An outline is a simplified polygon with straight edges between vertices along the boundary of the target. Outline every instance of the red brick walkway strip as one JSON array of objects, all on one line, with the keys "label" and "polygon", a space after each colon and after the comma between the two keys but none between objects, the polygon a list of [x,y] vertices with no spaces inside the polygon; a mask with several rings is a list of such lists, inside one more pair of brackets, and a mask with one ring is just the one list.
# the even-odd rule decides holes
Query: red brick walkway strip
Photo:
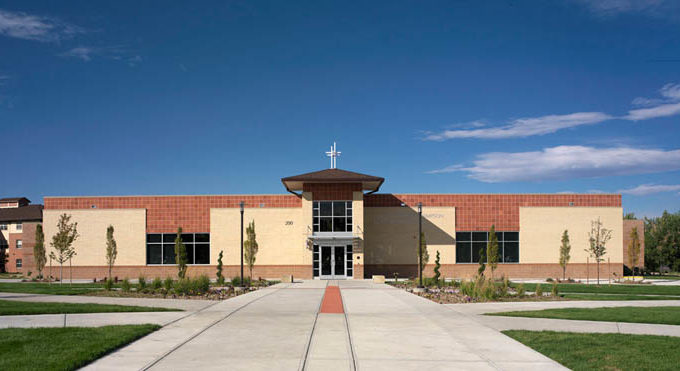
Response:
[{"label": "red brick walkway strip", "polygon": [[320,313],[344,313],[342,300],[339,287],[337,286],[328,286],[325,291],[324,296],[322,301]]}]

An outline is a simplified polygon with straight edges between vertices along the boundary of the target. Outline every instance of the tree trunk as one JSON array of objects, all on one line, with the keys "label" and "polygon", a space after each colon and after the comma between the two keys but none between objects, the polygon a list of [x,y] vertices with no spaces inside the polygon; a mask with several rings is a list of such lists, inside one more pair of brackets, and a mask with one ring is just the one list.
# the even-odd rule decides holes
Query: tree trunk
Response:
[{"label": "tree trunk", "polygon": [[63,285],[63,262],[60,262],[60,285]]},{"label": "tree trunk", "polygon": [[113,266],[109,265],[109,272],[108,279],[111,280],[112,272],[112,267]]},{"label": "tree trunk", "polygon": [[597,284],[599,287],[600,281],[599,283],[600,279],[600,270],[599,272],[600,261],[601,260],[597,259]]},{"label": "tree trunk", "polygon": [[563,268],[563,281],[567,280],[566,279],[566,264]]},{"label": "tree trunk", "polygon": [[70,285],[72,288],[72,265],[71,258],[69,258],[69,267],[70,281]]}]

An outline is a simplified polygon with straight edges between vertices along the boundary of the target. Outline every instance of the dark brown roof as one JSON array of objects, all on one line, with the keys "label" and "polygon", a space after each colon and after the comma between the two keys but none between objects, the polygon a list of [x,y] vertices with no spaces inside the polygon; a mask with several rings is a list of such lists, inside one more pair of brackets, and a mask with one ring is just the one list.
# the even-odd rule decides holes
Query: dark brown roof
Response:
[{"label": "dark brown roof", "polygon": [[364,190],[368,190],[372,192],[377,191],[384,181],[384,178],[349,171],[340,169],[328,169],[287,177],[280,179],[289,191],[302,190],[303,183],[361,183]]},{"label": "dark brown roof", "polygon": [[23,207],[11,208],[4,208],[0,209],[0,222],[11,222],[34,221],[42,221],[42,215],[43,205],[28,205]]},{"label": "dark brown roof", "polygon": [[0,202],[21,202],[30,203],[30,200],[24,197],[16,197],[12,198],[4,198],[0,199]]}]

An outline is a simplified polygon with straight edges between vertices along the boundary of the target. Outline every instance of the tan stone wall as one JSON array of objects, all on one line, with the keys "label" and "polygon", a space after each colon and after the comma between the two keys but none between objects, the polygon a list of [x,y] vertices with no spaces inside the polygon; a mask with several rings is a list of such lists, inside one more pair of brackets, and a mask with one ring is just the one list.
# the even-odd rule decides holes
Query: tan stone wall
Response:
[{"label": "tan stone wall", "polygon": [[622,236],[622,208],[618,207],[520,207],[520,264],[557,264],[559,260],[559,250],[563,230],[568,229],[571,245],[571,258],[570,263],[585,263],[589,255],[585,250],[589,247],[589,234],[591,230],[591,221],[600,219],[604,227],[612,230],[612,238],[607,244],[607,253],[604,257],[606,263],[608,258],[613,263],[623,263]]},{"label": "tan stone wall", "polygon": [[43,224],[47,256],[53,250],[51,246],[52,237],[57,231],[57,223],[60,215],[65,213],[72,216],[71,222],[78,222],[77,229],[80,237],[73,243],[77,254],[73,259],[72,264],[83,266],[106,266],[106,231],[109,225],[113,225],[118,252],[115,265],[146,265],[146,209],[89,209],[87,210],[43,210]]},{"label": "tan stone wall", "polygon": [[[306,228],[309,223],[307,219],[311,219],[311,208],[308,218],[303,218],[300,208],[279,208],[275,209],[259,208],[246,208],[244,214],[244,241],[247,237],[245,230],[249,222],[254,221],[257,240],[259,247],[255,265],[279,265],[288,266],[312,264],[312,252],[306,247]],[[211,209],[210,214],[211,228],[211,264],[217,264],[217,257],[220,250],[224,251],[223,264],[228,265],[240,265],[240,214],[238,208],[228,208],[226,209]]]},{"label": "tan stone wall", "polygon": [[353,278],[360,279],[364,278],[364,274],[365,254],[364,250],[365,246],[365,231],[364,215],[365,213],[363,197],[364,197],[363,192],[359,191],[353,192],[352,213],[353,233],[355,237],[358,237],[359,242],[353,249]]},{"label": "tan stone wall", "polygon": [[[365,265],[384,265],[417,264],[418,232],[418,213],[416,208],[404,207],[368,207],[364,209],[365,241]],[[436,251],[440,251],[441,264],[449,264],[455,262],[455,207],[423,207],[423,227],[430,257],[429,263],[434,263]],[[368,267],[365,273],[370,276]]]}]

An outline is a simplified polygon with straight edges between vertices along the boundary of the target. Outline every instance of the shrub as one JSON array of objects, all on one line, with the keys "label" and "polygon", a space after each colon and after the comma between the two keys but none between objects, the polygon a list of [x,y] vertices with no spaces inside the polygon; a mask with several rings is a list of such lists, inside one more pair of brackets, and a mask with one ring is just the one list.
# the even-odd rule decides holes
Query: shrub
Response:
[{"label": "shrub", "polygon": [[112,279],[106,279],[104,283],[104,287],[106,291],[111,291],[113,287],[114,283]]},{"label": "shrub", "polygon": [[162,279],[161,281],[160,277],[156,277],[152,282],[151,286],[154,291],[159,290],[162,288],[163,284]]},{"label": "shrub", "polygon": [[552,288],[551,293],[553,297],[557,297],[559,293],[558,290],[558,286],[556,282],[554,282],[552,286]]},{"label": "shrub", "polygon": [[181,295],[187,295],[191,293],[191,280],[188,278],[182,278],[180,279],[174,283],[174,290],[176,294]]},{"label": "shrub", "polygon": [[508,296],[509,282],[507,278],[508,277],[503,276],[501,286],[500,284],[499,292],[499,296],[504,297]]},{"label": "shrub", "polygon": [[460,287],[461,293],[462,293],[467,296],[472,297],[474,296],[475,286],[475,285],[474,281],[461,281]]},{"label": "shrub", "polygon": [[555,281],[551,278],[547,278],[546,281],[547,282],[553,282]]},{"label": "shrub", "polygon": [[173,277],[168,277],[163,281],[163,285],[166,290],[167,291],[169,292],[174,286],[174,282],[172,278]]},{"label": "shrub", "polygon": [[523,283],[520,283],[518,287],[517,288],[517,296],[521,297],[525,295],[526,291]]},{"label": "shrub", "polygon": [[124,278],[121,284],[121,288],[123,292],[129,292],[131,289],[131,285],[128,278]]},{"label": "shrub", "polygon": [[536,284],[535,293],[536,296],[538,297],[542,297],[543,295],[543,289],[541,284]]},{"label": "shrub", "polygon": [[147,284],[146,279],[143,275],[140,275],[138,279],[138,291],[142,291],[142,290],[146,289]]},{"label": "shrub", "polygon": [[192,286],[194,293],[199,294],[203,294],[209,291],[210,287],[210,280],[208,276],[206,275],[202,275],[192,281]]},{"label": "shrub", "polygon": [[249,286],[250,284],[250,278],[248,277],[244,277],[243,284],[242,284],[239,276],[235,276],[237,277],[232,278],[232,286]]}]

